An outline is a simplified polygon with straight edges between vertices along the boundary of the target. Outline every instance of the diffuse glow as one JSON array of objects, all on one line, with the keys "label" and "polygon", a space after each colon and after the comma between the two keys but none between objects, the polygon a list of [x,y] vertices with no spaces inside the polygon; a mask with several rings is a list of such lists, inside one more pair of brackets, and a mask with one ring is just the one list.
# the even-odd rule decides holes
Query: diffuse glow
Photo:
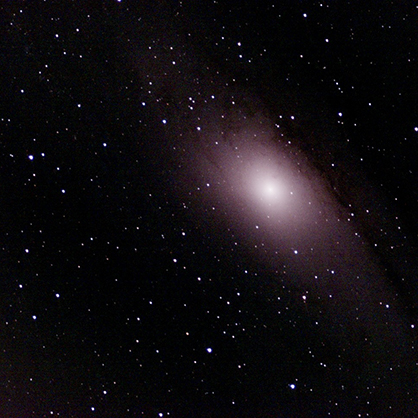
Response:
[{"label": "diffuse glow", "polygon": [[303,173],[300,169],[304,162],[289,146],[278,141],[274,130],[266,128],[268,122],[264,120],[262,132],[258,128],[259,123],[255,120],[247,121],[247,126],[240,131],[221,135],[215,133],[210,137],[206,137],[205,151],[199,163],[198,167],[202,177],[213,186],[206,192],[211,201],[217,204],[224,216],[224,221],[232,225],[239,224],[239,231],[248,238],[247,230],[258,224],[260,233],[264,233],[263,240],[264,244],[274,248],[286,241],[286,245],[294,245],[303,240],[306,232],[319,234],[319,198],[322,192],[312,180],[315,176],[306,177],[307,167]]},{"label": "diffuse glow", "polygon": [[284,206],[291,195],[291,192],[282,175],[278,171],[278,170],[272,167],[263,167],[249,170],[248,175],[248,184],[247,186],[250,194],[252,194],[254,198],[258,203],[267,207]]},{"label": "diffuse glow", "polygon": [[[335,203],[321,177],[309,163],[308,159],[299,149],[295,148],[287,141],[281,141],[273,124],[262,116],[258,115],[251,118],[247,117],[243,126],[236,125],[234,130],[222,130],[214,122],[211,130],[206,128],[191,166],[193,176],[196,180],[195,189],[205,191],[196,195],[197,203],[201,208],[203,218],[212,225],[216,225],[225,238],[231,237],[273,268],[283,261],[292,265],[299,272],[321,268],[325,265],[333,251],[332,244],[345,234],[338,221],[338,215],[334,210]],[[306,258],[300,257],[296,260],[294,249],[301,255],[308,255],[310,262],[305,264]],[[191,179],[190,174],[185,181],[185,185],[190,184]],[[211,187],[202,187],[208,183]],[[227,122],[227,126],[234,124]]]}]

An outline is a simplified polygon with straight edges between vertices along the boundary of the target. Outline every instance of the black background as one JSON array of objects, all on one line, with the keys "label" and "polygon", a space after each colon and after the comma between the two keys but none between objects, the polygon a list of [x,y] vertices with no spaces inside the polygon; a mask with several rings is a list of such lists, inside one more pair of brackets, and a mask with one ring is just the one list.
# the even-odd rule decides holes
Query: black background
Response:
[{"label": "black background", "polygon": [[[1,5],[0,200],[1,267],[0,298],[0,415],[6,417],[127,417],[131,416],[214,417],[410,417],[418,415],[414,325],[417,313],[417,174],[418,10],[413,1],[133,1],[116,2],[14,1]],[[357,226],[384,275],[402,314],[400,351],[408,353],[405,361],[391,351],[373,359],[367,356],[367,334],[346,339],[327,329],[328,319],[316,326],[328,301],[301,303],[301,291],[254,259],[244,244],[234,247],[235,238],[218,228],[209,208],[200,209],[182,172],[184,163],[200,158],[187,139],[196,135],[196,124],[209,124],[213,106],[203,100],[213,94],[216,105],[232,115],[231,96],[248,115],[261,112],[280,125],[284,136],[301,149],[321,174],[342,206],[355,210]],[[355,326],[342,324],[348,334],[357,332]],[[189,96],[196,100],[191,111]]]}]

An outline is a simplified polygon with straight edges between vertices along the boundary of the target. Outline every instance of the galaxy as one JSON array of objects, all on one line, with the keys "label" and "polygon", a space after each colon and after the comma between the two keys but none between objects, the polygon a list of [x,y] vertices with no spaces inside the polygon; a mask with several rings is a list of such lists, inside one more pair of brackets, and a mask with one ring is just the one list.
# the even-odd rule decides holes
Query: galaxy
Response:
[{"label": "galaxy", "polygon": [[114,0],[88,4],[67,1],[10,2],[1,6],[3,26],[0,117],[1,150],[0,215],[1,250],[0,339],[0,417],[140,417],[265,418],[354,417],[405,418],[418,416],[417,296],[418,249],[417,102],[418,76],[417,7],[413,1],[352,2],[348,1],[145,1]]}]

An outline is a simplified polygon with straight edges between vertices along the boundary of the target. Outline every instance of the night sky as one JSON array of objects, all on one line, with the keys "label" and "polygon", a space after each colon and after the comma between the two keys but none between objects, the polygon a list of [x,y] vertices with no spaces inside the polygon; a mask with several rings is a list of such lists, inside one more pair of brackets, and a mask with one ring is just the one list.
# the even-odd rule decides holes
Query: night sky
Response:
[{"label": "night sky", "polygon": [[413,0],[312,1],[130,0],[94,2],[48,0],[1,2],[0,11],[2,41],[0,49],[0,205],[0,417],[173,417],[234,418],[377,417],[418,417],[418,111],[418,7]]}]

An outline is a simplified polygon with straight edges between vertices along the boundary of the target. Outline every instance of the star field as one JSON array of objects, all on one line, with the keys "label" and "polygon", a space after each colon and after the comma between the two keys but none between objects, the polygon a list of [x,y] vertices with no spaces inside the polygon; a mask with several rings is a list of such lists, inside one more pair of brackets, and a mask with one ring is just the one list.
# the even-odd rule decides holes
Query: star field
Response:
[{"label": "star field", "polygon": [[417,302],[418,238],[418,179],[416,165],[418,130],[417,7],[413,1],[354,2],[350,1],[145,1],[113,0],[94,4],[48,0],[41,2],[11,2],[0,5],[3,27],[0,116],[0,233],[1,239],[0,324],[0,417],[296,417],[415,417],[418,413]]}]

